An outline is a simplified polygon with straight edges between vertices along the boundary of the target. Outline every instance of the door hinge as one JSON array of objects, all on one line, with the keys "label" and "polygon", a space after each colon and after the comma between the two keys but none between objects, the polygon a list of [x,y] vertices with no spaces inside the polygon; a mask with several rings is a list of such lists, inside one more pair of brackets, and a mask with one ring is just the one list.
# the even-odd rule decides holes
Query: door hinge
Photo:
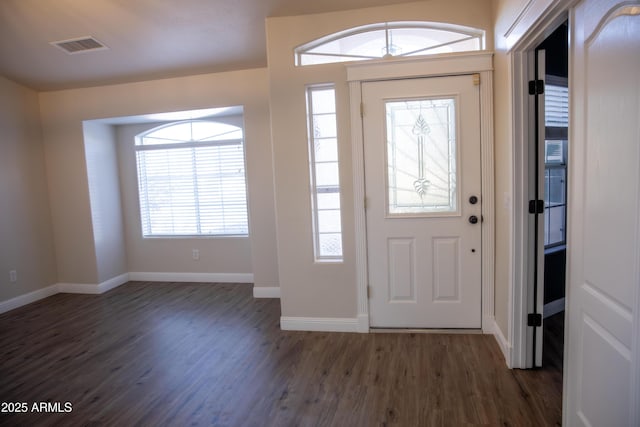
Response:
[{"label": "door hinge", "polygon": [[527,326],[538,327],[542,326],[542,314],[538,313],[529,313],[527,317]]},{"label": "door hinge", "polygon": [[371,286],[367,286],[367,298],[370,299],[372,295],[372,288]]},{"label": "door hinge", "polygon": [[542,80],[533,80],[528,82],[529,86],[529,95],[540,95],[544,94],[544,81]]},{"label": "door hinge", "polygon": [[364,104],[362,101],[360,104],[360,115],[362,119],[364,116]]},{"label": "door hinge", "polygon": [[480,74],[473,74],[473,83],[475,86],[479,86],[481,81],[481,77]]},{"label": "door hinge", "polygon": [[540,214],[544,213],[544,200],[530,200],[529,202],[529,206],[528,210],[530,214]]}]

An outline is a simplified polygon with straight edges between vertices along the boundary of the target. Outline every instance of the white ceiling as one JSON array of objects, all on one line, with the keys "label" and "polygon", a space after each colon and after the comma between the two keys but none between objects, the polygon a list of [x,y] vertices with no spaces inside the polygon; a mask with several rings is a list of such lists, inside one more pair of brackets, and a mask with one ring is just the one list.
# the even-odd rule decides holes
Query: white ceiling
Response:
[{"label": "white ceiling", "polygon": [[[265,17],[290,16],[400,3],[408,0],[0,0],[0,75],[37,90],[54,90],[152,79],[266,66]],[[71,55],[51,45],[50,42],[77,38],[91,35],[110,48],[107,50]]]}]

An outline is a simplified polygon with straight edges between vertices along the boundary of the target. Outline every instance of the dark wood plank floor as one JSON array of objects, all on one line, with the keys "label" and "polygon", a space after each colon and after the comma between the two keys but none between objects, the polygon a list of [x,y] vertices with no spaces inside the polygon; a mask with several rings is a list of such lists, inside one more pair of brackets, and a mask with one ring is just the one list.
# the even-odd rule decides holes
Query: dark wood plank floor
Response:
[{"label": "dark wood plank floor", "polygon": [[279,330],[279,300],[253,299],[251,285],[225,284],[183,284],[131,282],[100,296],[59,294],[0,316],[0,402],[71,402],[72,413],[0,414],[0,425],[128,426],[132,425],[301,426],[459,426],[466,425],[540,426],[559,425],[561,408],[558,372],[508,370],[492,335],[376,334],[289,332]]},{"label": "dark wood plank floor", "polygon": [[563,377],[564,322],[564,311],[543,320],[544,331],[543,354],[543,368],[532,370],[512,370],[513,374],[526,393],[532,396],[531,403],[537,411],[543,413],[548,412],[547,422],[551,425],[561,425],[561,416]]}]

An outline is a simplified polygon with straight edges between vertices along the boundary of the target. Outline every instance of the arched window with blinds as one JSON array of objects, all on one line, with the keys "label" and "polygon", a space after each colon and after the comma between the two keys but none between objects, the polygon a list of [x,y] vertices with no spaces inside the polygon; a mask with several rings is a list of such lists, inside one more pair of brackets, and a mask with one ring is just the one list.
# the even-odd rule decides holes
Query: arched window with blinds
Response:
[{"label": "arched window with blinds", "polygon": [[161,126],[137,136],[135,145],[142,231],[144,237],[179,236],[248,236],[248,225],[243,129],[229,124],[204,120],[188,120]]}]

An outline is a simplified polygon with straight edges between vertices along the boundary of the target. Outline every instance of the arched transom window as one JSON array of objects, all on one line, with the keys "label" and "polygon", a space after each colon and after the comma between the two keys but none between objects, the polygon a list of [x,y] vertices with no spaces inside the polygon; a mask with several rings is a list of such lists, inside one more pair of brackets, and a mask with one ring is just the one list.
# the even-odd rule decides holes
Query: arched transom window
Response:
[{"label": "arched transom window", "polygon": [[455,52],[474,51],[484,49],[485,32],[483,30],[455,25],[430,22],[386,22],[357,27],[329,35],[295,48],[295,62],[296,66],[397,57],[404,57]]}]

